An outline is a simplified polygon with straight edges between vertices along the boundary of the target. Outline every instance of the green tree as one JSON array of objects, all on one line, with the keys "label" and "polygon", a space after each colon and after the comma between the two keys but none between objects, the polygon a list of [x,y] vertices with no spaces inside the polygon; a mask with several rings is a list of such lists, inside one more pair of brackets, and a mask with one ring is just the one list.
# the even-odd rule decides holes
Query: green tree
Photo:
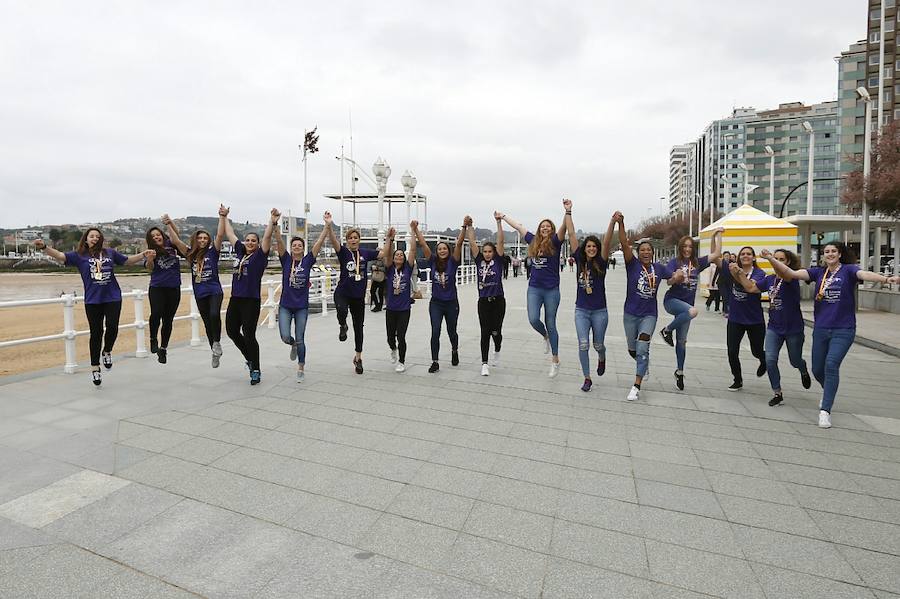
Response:
[{"label": "green tree", "polygon": [[49,232],[49,238],[51,241],[53,246],[55,247],[57,243],[63,238],[63,233],[57,228],[51,228]]}]

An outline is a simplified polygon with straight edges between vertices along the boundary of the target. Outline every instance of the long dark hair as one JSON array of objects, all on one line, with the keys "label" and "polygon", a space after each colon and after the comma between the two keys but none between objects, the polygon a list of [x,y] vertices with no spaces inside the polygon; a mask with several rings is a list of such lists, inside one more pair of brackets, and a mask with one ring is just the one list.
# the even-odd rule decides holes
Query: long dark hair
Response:
[{"label": "long dark hair", "polygon": [[[190,248],[186,256],[186,257],[190,265],[195,262],[199,265],[201,265],[209,248],[213,245],[213,238],[208,231],[201,229],[197,229],[191,236],[188,244]],[[209,244],[204,248],[200,248],[198,241],[199,234],[206,234],[209,239]]]},{"label": "long dark hair", "polygon": [[689,241],[691,242],[691,254],[687,261],[694,267],[698,267],[699,263],[697,257],[696,258],[697,249],[692,237],[687,234],[679,239],[677,246],[677,262],[684,262],[683,249],[686,243]]},{"label": "long dark hair", "polygon": [[773,260],[774,258],[774,254],[780,252],[784,254],[787,260],[786,264],[790,269],[797,270],[801,268],[800,258],[793,252],[786,249],[780,248],[773,251]]},{"label": "long dark hair", "polygon": [[[77,253],[80,255],[87,255],[98,256],[104,253],[104,245],[105,239],[101,230],[95,227],[91,227],[84,231],[77,246]],[[88,236],[91,231],[97,231],[99,238],[98,242],[93,249],[90,248],[87,241]]]},{"label": "long dark hair", "polygon": [[[556,227],[552,220],[548,219],[542,219],[539,224],[536,233],[533,234],[532,242],[529,244],[527,252],[530,257],[548,257],[554,255],[554,245],[552,239],[556,232]],[[551,228],[551,232],[546,238],[542,238],[540,232],[541,225],[545,222],[549,223]]]},{"label": "long dark hair", "polygon": [[[161,257],[167,253],[165,242],[169,240],[168,236],[158,227],[154,226],[147,230],[145,237],[146,244],[148,249],[155,250],[157,255]],[[163,238],[163,245],[158,244],[152,239],[152,231],[159,231]]]},{"label": "long dark hair", "polygon": [[[445,272],[451,253],[449,244],[443,241],[441,241],[436,244],[434,253],[435,257],[435,267],[437,272],[441,273]],[[448,254],[447,258],[441,259],[437,251],[441,245],[447,246]]]},{"label": "long dark hair", "polygon": [[[845,244],[839,241],[832,241],[823,245],[823,251],[825,247],[832,246],[838,250],[840,256],[839,260],[841,264],[856,264],[856,258],[852,250]],[[861,269],[865,269],[867,265],[861,265]]]},{"label": "long dark hair", "polygon": [[492,249],[495,257],[497,257],[498,256],[496,244],[494,242],[490,241],[484,241],[482,245],[482,249],[487,246],[490,246]]},{"label": "long dark hair", "polygon": [[[597,276],[603,276],[604,272],[599,261],[596,258],[600,256],[601,248],[602,246],[598,237],[594,235],[588,235],[583,240],[580,246],[582,249],[582,255],[584,259],[585,265],[589,267]],[[586,247],[588,242],[591,242],[595,244],[597,248],[597,255],[592,258],[587,256]]]}]

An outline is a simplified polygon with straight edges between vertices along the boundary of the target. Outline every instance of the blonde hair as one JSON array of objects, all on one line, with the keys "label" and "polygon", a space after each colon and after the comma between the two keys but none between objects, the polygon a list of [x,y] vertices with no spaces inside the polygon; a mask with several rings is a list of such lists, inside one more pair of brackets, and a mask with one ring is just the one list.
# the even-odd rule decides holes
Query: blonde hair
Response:
[{"label": "blonde hair", "polygon": [[361,234],[359,229],[357,228],[350,228],[346,230],[345,229],[344,236],[346,241],[347,238],[348,240],[350,235],[355,233],[357,236],[361,238]]},{"label": "blonde hair", "polygon": [[[528,256],[533,258],[539,256],[549,257],[555,254],[554,246],[552,239],[556,229],[555,225],[551,219],[544,219],[538,224],[537,232],[533,236],[532,240],[528,247]],[[551,232],[545,239],[541,239],[540,231],[541,225],[546,222],[550,224]]]}]

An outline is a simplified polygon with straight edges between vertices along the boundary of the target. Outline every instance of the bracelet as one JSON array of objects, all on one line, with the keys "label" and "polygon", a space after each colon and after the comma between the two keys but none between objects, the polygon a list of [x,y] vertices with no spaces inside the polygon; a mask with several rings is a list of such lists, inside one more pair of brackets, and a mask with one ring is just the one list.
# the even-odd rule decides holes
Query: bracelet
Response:
[{"label": "bracelet", "polygon": [[567,211],[566,210],[565,215],[571,215],[572,213],[571,211]]}]

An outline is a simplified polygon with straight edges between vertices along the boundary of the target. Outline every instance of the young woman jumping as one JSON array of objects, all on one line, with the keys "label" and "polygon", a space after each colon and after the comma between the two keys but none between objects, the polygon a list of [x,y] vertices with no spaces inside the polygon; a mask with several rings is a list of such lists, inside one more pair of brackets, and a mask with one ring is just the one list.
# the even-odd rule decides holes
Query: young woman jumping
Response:
[{"label": "young woman jumping", "polygon": [[[391,262],[386,271],[386,312],[385,319],[388,345],[391,351],[391,362],[396,364],[395,371],[400,374],[406,370],[405,363],[407,346],[406,338],[411,312],[413,263],[416,258],[416,235],[410,237],[408,252],[393,249],[394,231],[392,228],[385,240],[383,251],[384,256],[392,256]],[[418,229],[418,221],[411,221],[410,226],[414,232]]]},{"label": "young woman jumping", "polygon": [[674,373],[676,387],[680,390],[684,390],[684,369],[686,354],[686,343],[691,321],[699,313],[694,306],[700,273],[720,257],[721,239],[724,229],[720,227],[714,234],[711,240],[710,254],[697,259],[696,247],[691,236],[683,236],[678,243],[678,257],[671,259],[667,265],[668,269],[672,271],[681,270],[684,274],[684,283],[673,285],[668,288],[663,301],[664,310],[676,317],[659,332],[667,345],[675,347],[677,367]]},{"label": "young woman jumping", "polygon": [[93,385],[99,386],[102,382],[100,369],[101,359],[104,367],[108,370],[113,366],[111,354],[118,334],[118,326],[122,303],[121,290],[115,276],[115,266],[136,264],[155,257],[152,249],[130,256],[126,256],[111,248],[104,248],[104,236],[99,229],[91,227],[83,233],[75,251],[64,253],[46,245],[42,238],[34,241],[35,249],[42,250],[60,264],[76,267],[80,272],[84,286],[84,305],[90,331],[89,343]]},{"label": "young woman jumping", "polygon": [[163,223],[167,226],[170,239],[182,255],[186,257],[191,269],[191,277],[194,296],[205,330],[212,356],[211,366],[218,369],[222,353],[221,340],[222,321],[221,311],[224,295],[220,281],[218,268],[221,245],[225,235],[225,219],[220,217],[216,235],[214,240],[206,230],[196,230],[191,236],[187,245],[181,241],[178,230],[168,215],[163,215]]},{"label": "young woman jumping", "polygon": [[[278,317],[279,330],[282,341],[290,346],[290,361],[298,360],[297,383],[303,382],[305,377],[305,362],[306,356],[305,333],[309,309],[309,299],[310,273],[327,235],[326,230],[331,228],[332,218],[330,212],[324,212],[325,225],[310,251],[305,254],[305,240],[300,237],[292,237],[290,241],[290,252],[286,251],[282,235],[276,232],[274,236],[276,249],[282,268],[282,283]],[[293,336],[291,326],[293,321]]]},{"label": "young woman jumping", "polygon": [[653,246],[647,241],[639,243],[637,248],[638,258],[634,257],[631,243],[626,234],[623,215],[618,211],[613,215],[618,224],[618,236],[626,268],[626,295],[623,320],[628,351],[636,361],[635,381],[626,398],[629,401],[639,400],[641,384],[648,371],[649,363],[650,341],[656,326],[658,316],[657,295],[660,280],[665,279],[671,285],[683,282],[684,273],[680,269],[674,273],[667,267],[653,260],[654,252]]},{"label": "young woman jumping", "polygon": [[584,378],[584,382],[581,388],[585,393],[591,390],[592,382],[589,360],[589,349],[591,345],[591,334],[593,330],[593,347],[598,352],[597,375],[603,376],[606,364],[605,334],[608,326],[608,316],[605,283],[611,242],[616,222],[615,217],[611,218],[605,235],[602,242],[593,235],[589,235],[579,244],[571,214],[572,203],[568,202],[565,220],[570,248],[577,267],[577,287],[575,307],[575,323],[578,339],[579,357]]},{"label": "young woman jumping", "polygon": [[256,336],[261,304],[260,293],[261,281],[267,264],[273,231],[280,215],[277,210],[272,209],[262,241],[256,233],[246,233],[243,241],[239,241],[228,218],[229,209],[222,206],[219,211],[220,219],[225,219],[225,234],[233,246],[236,254],[235,271],[232,278],[231,296],[226,313],[225,324],[227,334],[245,358],[250,374],[250,385],[255,385],[261,382],[261,375],[259,346]]},{"label": "young woman jumping", "polygon": [[[560,299],[560,256],[563,236],[565,232],[565,223],[557,231],[552,220],[544,219],[539,223],[536,234],[529,231],[520,224],[505,215],[501,214],[502,219],[521,234],[525,242],[529,244],[528,253],[532,260],[532,266],[527,295],[527,310],[530,324],[545,340],[545,354],[552,353],[551,367],[549,373],[550,378],[557,376],[559,369],[559,359],[558,352],[559,338],[556,323],[556,317]],[[541,310],[543,306],[545,321],[541,322]],[[570,209],[566,207],[566,215],[570,215]]]},{"label": "young woman jumping", "polygon": [[756,264],[756,257],[754,249],[748,245],[740,249],[736,263],[727,264],[720,258],[717,265],[721,267],[720,288],[725,281],[730,287],[730,294],[727,327],[727,351],[733,382],[728,391],[739,391],[743,385],[740,357],[740,345],[745,333],[749,339],[752,355],[760,362],[756,374],[759,378],[767,373],[764,348],[766,328],[761,302],[761,293],[759,286],[764,280],[766,275]]},{"label": "young woman jumping", "polygon": [[[481,376],[490,376],[490,366],[497,366],[502,340],[502,329],[506,305],[502,281],[502,273],[504,249],[504,235],[502,225],[502,213],[493,212],[497,228],[496,242],[487,241],[479,248],[476,240],[473,222],[470,216],[465,217],[466,230],[471,252],[475,261],[479,297],[477,306],[480,328],[480,346],[482,362]],[[494,349],[491,353],[489,367],[489,349],[492,338],[494,343]]]},{"label": "young woman jumping", "polygon": [[818,427],[831,428],[831,412],[839,385],[840,366],[855,338],[856,322],[855,312],[856,308],[855,291],[860,281],[900,284],[900,275],[887,277],[878,273],[863,270],[857,265],[851,251],[842,242],[828,242],[823,249],[824,267],[812,267],[805,269],[794,269],[776,260],[771,263],[777,274],[786,281],[797,280],[812,282],[815,287],[813,340],[811,358],[813,375],[823,389],[823,397],[820,403]]},{"label": "young woman jumping", "polygon": [[[158,227],[154,226],[147,231],[145,238],[148,249],[154,250],[155,258],[146,261],[146,268],[151,271],[148,295],[150,306],[149,328],[151,353],[156,354],[160,364],[167,364],[167,350],[173,327],[174,318],[180,303],[181,295],[181,280],[179,252],[172,240]],[[171,222],[167,214],[162,216],[163,225],[169,227]],[[161,327],[161,343],[157,336]]]},{"label": "young woman jumping", "polygon": [[459,365],[457,324],[459,313],[459,306],[456,282],[456,273],[461,260],[461,254],[467,225],[464,219],[452,253],[447,242],[438,242],[433,253],[418,227],[412,231],[422,249],[425,260],[429,262],[431,282],[431,299],[429,305],[429,312],[431,324],[431,349],[432,363],[427,372],[432,373],[439,371],[440,336],[443,321],[446,320],[448,334],[451,344],[451,364],[455,366]]}]

